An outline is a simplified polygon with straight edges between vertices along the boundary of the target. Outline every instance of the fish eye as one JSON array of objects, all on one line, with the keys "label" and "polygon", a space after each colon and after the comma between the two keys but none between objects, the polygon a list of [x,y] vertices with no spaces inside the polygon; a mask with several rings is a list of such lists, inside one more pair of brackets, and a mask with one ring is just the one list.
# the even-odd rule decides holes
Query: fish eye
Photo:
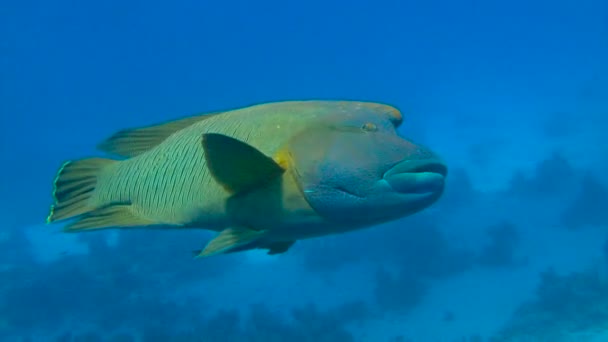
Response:
[{"label": "fish eye", "polygon": [[377,131],[378,128],[377,127],[375,124],[371,123],[368,122],[368,123],[363,124],[361,128],[364,131],[368,132],[372,132]]}]

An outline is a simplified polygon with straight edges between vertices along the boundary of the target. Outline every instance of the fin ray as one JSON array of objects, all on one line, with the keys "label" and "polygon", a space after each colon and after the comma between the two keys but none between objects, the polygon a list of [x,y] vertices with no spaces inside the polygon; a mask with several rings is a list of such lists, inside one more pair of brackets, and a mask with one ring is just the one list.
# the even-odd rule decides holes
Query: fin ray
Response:
[{"label": "fin ray", "polygon": [[203,134],[202,142],[204,150],[206,162],[213,177],[228,191],[232,193],[243,192],[250,190],[279,176],[284,172],[284,169],[271,158],[265,155],[260,151],[254,147],[244,142],[225,135],[214,133]]},{"label": "fin ray", "polygon": [[193,116],[160,124],[149,126],[122,130],[117,132],[104,141],[99,144],[97,148],[102,151],[124,157],[134,157],[155,147],[161,143],[174,133],[195,123],[213,116],[220,113],[211,113],[201,115]]},{"label": "fin ray", "polygon": [[110,159],[96,158],[91,158],[74,161],[68,161],[63,164],[58,171],[53,184],[53,191],[52,193],[53,201],[49,214],[45,222],[50,223],[61,220],[84,214],[95,208],[88,202],[96,186],[98,173],[106,166],[116,162]]},{"label": "fin ray", "polygon": [[233,251],[240,250],[239,248],[252,243],[266,234],[266,230],[256,230],[245,228],[228,228],[224,230],[207,244],[203,250],[196,257],[208,257],[213,255],[229,253]]},{"label": "fin ray", "polygon": [[128,204],[113,204],[91,211],[65,227],[65,231],[72,232],[72,231],[93,230],[115,227],[134,227],[150,225],[155,223],[145,218],[142,218],[133,213],[132,206]]}]

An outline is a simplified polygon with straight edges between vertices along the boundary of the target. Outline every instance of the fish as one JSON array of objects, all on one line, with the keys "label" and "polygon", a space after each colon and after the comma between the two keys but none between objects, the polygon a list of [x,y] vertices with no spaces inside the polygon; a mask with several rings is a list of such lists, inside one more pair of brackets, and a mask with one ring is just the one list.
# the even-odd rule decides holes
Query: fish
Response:
[{"label": "fish", "polygon": [[62,227],[65,232],[81,232],[105,229],[201,229],[217,232],[216,236],[195,254],[197,258],[260,249],[272,255],[285,253],[299,240],[344,233],[385,223],[419,212],[435,203],[444,191],[447,166],[434,151],[400,135],[398,129],[403,121],[403,115],[395,106],[376,102],[328,100],[305,100],[262,103],[228,110],[194,115],[159,124],[119,130],[96,147],[110,156],[85,158],[63,162],[53,181],[52,202],[46,224],[71,220]]}]

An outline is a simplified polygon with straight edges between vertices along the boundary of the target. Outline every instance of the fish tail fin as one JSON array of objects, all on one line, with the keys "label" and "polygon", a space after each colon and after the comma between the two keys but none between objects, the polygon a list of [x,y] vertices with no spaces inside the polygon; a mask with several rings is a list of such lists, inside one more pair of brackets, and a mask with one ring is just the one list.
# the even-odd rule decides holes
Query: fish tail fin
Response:
[{"label": "fish tail fin", "polygon": [[59,169],[53,182],[53,202],[46,220],[47,224],[57,221],[72,218],[96,210],[96,206],[92,204],[90,200],[97,186],[97,176],[103,168],[116,162],[115,160],[100,158],[89,158],[85,159],[65,162]]}]

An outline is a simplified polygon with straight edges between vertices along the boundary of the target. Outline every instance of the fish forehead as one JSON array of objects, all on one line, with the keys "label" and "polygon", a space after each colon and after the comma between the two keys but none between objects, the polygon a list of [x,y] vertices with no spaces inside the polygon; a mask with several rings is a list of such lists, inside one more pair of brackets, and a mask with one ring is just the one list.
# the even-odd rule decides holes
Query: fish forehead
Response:
[{"label": "fish forehead", "polygon": [[386,104],[375,102],[336,100],[306,100],[304,101],[284,101],[259,104],[234,110],[231,112],[255,114],[254,113],[283,116],[298,115],[321,119],[333,116],[334,120],[360,118],[370,117],[371,118],[388,120],[399,126],[403,119],[401,112],[396,108]]}]

